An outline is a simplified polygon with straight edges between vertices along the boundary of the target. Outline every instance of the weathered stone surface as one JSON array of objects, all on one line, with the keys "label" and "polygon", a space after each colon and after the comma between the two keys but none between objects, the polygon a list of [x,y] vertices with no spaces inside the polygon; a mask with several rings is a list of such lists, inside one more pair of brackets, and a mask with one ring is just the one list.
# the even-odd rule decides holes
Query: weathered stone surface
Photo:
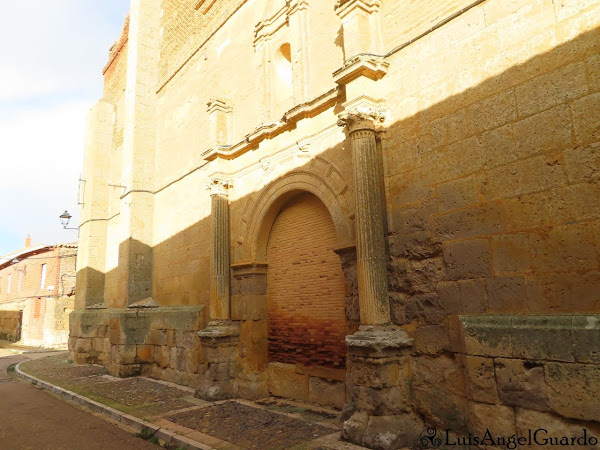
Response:
[{"label": "weathered stone surface", "polygon": [[362,439],[362,445],[372,449],[380,449],[384,450],[406,448],[414,448],[418,443],[418,439],[423,427],[422,421],[415,416],[407,413],[406,414],[391,416],[372,416],[370,417]]},{"label": "weathered stone surface", "polygon": [[149,345],[136,345],[136,362],[141,363],[151,363],[154,361],[153,346]]},{"label": "weathered stone surface", "polygon": [[348,393],[352,401],[360,411],[364,411],[371,415],[390,415],[403,413],[408,411],[410,407],[410,403],[405,386],[394,386],[380,389],[363,386],[348,386]]},{"label": "weathered stone surface", "polygon": [[348,372],[350,381],[357,385],[378,388],[394,386],[398,385],[400,378],[400,369],[398,361],[394,359],[388,360],[368,360],[352,359],[349,363],[349,367]]},{"label": "weathered stone surface", "polygon": [[461,316],[460,321],[461,327],[464,338],[465,350],[469,355],[494,356],[499,356],[512,357],[512,351],[509,331],[511,327],[511,320],[509,316]]},{"label": "weathered stone surface", "polygon": [[444,313],[443,308],[437,293],[430,293],[426,294],[420,294],[411,296],[407,301],[406,310],[406,320],[411,321],[416,320],[424,324],[439,324],[444,318]]},{"label": "weathered stone surface", "polygon": [[267,397],[269,396],[269,389],[268,382],[265,378],[265,380],[238,380],[239,390],[239,394],[240,398],[251,400],[255,400]]},{"label": "weathered stone surface", "polygon": [[110,358],[111,362],[121,365],[136,364],[136,345],[112,345],[111,348],[111,356]]},{"label": "weathered stone surface", "polygon": [[335,407],[340,409],[344,406],[346,398],[346,387],[344,382],[327,380],[319,377],[309,377],[309,393],[308,400],[313,403],[321,404]]},{"label": "weathered stone surface", "polygon": [[308,400],[309,394],[309,376],[296,373],[293,365],[278,363],[269,363],[267,370],[269,382],[269,389],[273,395],[304,401]]},{"label": "weathered stone surface", "polygon": [[513,356],[519,358],[532,359],[573,361],[570,329],[572,325],[572,316],[567,316],[530,315],[521,317],[515,316],[511,319],[512,327],[510,333],[513,352]]},{"label": "weathered stone surface", "polygon": [[496,404],[498,400],[498,395],[496,383],[496,379],[494,369],[494,361],[490,358],[471,356],[464,356],[464,362],[466,373],[467,387],[467,391],[469,398],[475,401],[485,403]]},{"label": "weathered stone surface", "polygon": [[362,444],[363,437],[369,421],[369,415],[365,412],[361,411],[353,414],[349,419],[344,422],[341,435],[342,439],[359,445],[363,445]]},{"label": "weathered stone surface", "polygon": [[585,428],[587,437],[594,436],[600,440],[600,426],[598,423],[586,422],[573,423],[568,420],[546,412],[533,411],[528,409],[518,408],[516,411],[516,419],[517,433],[521,436],[527,436],[531,429],[532,434],[537,430],[546,430],[538,432],[538,436],[534,436],[534,442],[537,442],[540,446],[545,444],[550,437],[561,437],[565,436],[569,438],[569,442],[572,437],[580,440],[575,442],[575,448],[589,445],[589,441],[582,441]]},{"label": "weathered stone surface", "polygon": [[415,410],[423,417],[427,424],[442,428],[446,427],[455,430],[465,430],[468,422],[468,409],[464,368],[460,361],[446,355],[441,355],[437,357],[430,357],[424,356],[413,358],[411,372],[413,374],[410,394]]},{"label": "weathered stone surface", "polygon": [[166,330],[151,329],[150,332],[149,337],[147,341],[150,344],[156,346],[162,346],[167,345],[167,334]]},{"label": "weathered stone surface", "polygon": [[510,436],[514,435],[516,430],[515,425],[515,417],[513,409],[509,407],[498,405],[492,405],[480,403],[473,403],[471,407],[471,428],[474,434],[481,436],[489,429],[493,436]]},{"label": "weathered stone surface", "polygon": [[490,251],[487,240],[483,239],[474,239],[463,241],[454,241],[444,246],[444,260],[447,266],[448,276],[452,279],[461,279],[487,277],[491,275],[490,260]]},{"label": "weathered stone surface", "polygon": [[587,363],[600,364],[600,315],[573,315],[572,324],[571,335],[573,347],[573,355],[576,361],[582,363]]},{"label": "weathered stone surface", "polygon": [[450,339],[447,327],[435,325],[430,326],[423,326],[418,328],[414,333],[414,350],[419,353],[432,354],[436,354],[441,353],[450,349]]},{"label": "weathered stone surface", "polygon": [[546,389],[544,375],[544,368],[542,364],[526,360],[510,359],[504,359],[498,358],[495,361],[499,397],[503,404],[510,406],[519,406],[524,408],[542,411],[547,410],[547,406]]},{"label": "weathered stone surface", "polygon": [[547,388],[548,403],[551,410],[566,417],[583,420],[600,421],[600,404],[597,400],[600,396],[600,372],[597,365],[554,363],[545,363],[545,376]]}]

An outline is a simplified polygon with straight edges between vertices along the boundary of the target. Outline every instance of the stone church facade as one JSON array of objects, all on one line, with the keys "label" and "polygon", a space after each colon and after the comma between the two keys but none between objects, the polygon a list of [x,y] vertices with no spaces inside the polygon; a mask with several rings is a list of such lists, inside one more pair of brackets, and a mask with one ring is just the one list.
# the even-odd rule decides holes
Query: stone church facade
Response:
[{"label": "stone church facade", "polygon": [[555,435],[577,436],[584,429],[600,438],[600,186],[600,0],[501,0],[413,0],[132,0],[130,15],[104,69],[104,97],[91,109],[85,154],[75,310],[71,315],[70,348],[74,361],[103,363],[117,377],[141,374],[190,386],[204,399],[284,397],[342,408],[343,438],[371,448],[415,446],[425,426],[451,430],[452,435],[483,434],[488,427],[496,436],[526,435],[529,429],[545,428]]}]

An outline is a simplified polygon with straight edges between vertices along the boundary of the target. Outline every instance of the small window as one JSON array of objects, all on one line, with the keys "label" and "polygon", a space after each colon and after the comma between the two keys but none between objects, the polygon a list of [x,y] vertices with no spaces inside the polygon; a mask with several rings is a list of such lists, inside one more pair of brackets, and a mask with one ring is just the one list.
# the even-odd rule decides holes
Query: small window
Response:
[{"label": "small window", "polygon": [[11,283],[12,278],[12,274],[10,274],[9,273],[8,278],[7,293],[10,293]]},{"label": "small window", "polygon": [[41,280],[40,289],[42,289],[45,287],[46,275],[46,264],[42,264],[41,269]]},{"label": "small window", "polygon": [[293,92],[293,85],[291,48],[289,43],[283,43],[276,53],[274,61],[275,65],[275,90],[276,102],[279,104],[283,103],[292,98]]},{"label": "small window", "polygon": [[23,272],[19,272],[18,290],[19,293],[21,291],[22,281]]}]

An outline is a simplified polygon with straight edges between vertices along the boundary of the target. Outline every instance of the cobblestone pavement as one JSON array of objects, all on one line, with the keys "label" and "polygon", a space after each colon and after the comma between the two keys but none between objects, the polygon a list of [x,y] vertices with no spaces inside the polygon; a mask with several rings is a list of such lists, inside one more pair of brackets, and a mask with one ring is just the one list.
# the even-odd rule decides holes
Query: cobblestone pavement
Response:
[{"label": "cobblestone pavement", "polygon": [[[264,409],[250,406],[233,401],[226,402],[195,410],[185,412],[166,417],[170,421],[235,444],[244,448],[278,449],[291,448],[307,441],[335,433],[336,429],[324,426]],[[254,433],[260,429],[259,440]]]},{"label": "cobblestone pavement", "polygon": [[123,412],[143,419],[160,427],[184,436],[209,448],[228,449],[299,449],[328,450],[361,448],[339,441],[340,425],[337,411],[312,405],[308,405],[277,398],[270,398],[255,402],[236,400],[216,402],[206,402],[193,397],[192,389],[157,380],[140,377],[122,379],[109,376],[104,367],[95,365],[75,365],[68,358],[68,353],[59,353],[47,357],[25,362],[19,367],[22,371],[35,377],[72,391]]}]

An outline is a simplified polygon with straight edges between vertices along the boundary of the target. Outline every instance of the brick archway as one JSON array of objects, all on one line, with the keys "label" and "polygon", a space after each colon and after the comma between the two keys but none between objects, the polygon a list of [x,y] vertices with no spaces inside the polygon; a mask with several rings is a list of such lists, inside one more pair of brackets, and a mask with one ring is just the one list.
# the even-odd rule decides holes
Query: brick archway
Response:
[{"label": "brick archway", "polygon": [[337,242],[336,231],[328,209],[314,194],[302,192],[289,199],[281,208],[274,221],[269,235],[267,247],[267,305],[268,327],[268,358],[270,362],[276,362],[339,369],[345,367],[346,352],[345,337],[348,333],[345,315],[345,279],[339,256],[334,251]]}]

